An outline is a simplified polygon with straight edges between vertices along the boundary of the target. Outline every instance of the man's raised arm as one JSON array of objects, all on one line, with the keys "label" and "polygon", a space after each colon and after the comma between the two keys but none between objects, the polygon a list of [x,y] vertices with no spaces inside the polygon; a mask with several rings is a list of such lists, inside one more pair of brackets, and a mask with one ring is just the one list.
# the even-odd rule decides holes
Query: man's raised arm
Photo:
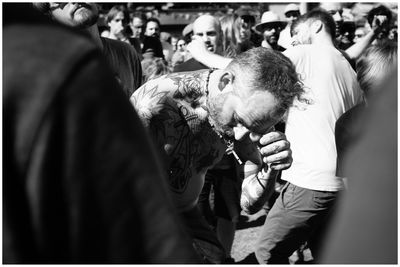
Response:
[{"label": "man's raised arm", "polygon": [[241,207],[246,213],[253,214],[260,210],[267,200],[270,198],[274,191],[277,174],[282,170],[289,168],[291,166],[292,160],[290,145],[283,133],[273,131],[262,136],[257,147],[255,143],[241,143],[235,146],[242,158],[246,158],[243,168],[244,180],[242,184]]}]

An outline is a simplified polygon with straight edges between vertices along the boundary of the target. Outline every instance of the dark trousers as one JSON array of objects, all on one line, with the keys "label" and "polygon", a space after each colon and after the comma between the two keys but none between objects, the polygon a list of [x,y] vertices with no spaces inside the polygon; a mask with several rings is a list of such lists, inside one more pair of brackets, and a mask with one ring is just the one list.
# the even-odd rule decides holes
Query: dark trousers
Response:
[{"label": "dark trousers", "polygon": [[259,263],[263,264],[267,263],[272,264],[289,264],[289,258],[293,252],[297,250],[304,242],[308,241],[310,248],[313,253],[313,256],[317,256],[321,240],[324,236],[327,224],[336,202],[339,192],[334,192],[310,190],[296,186],[288,182],[283,189],[269,213],[263,226],[256,247],[256,256]]}]

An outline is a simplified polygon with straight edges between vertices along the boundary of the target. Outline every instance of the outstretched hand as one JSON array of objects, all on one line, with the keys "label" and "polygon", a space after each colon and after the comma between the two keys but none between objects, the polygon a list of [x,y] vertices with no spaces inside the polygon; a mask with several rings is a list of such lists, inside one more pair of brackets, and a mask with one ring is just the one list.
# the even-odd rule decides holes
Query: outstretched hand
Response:
[{"label": "outstretched hand", "polygon": [[387,16],[383,15],[375,15],[373,20],[372,23],[372,29],[375,33],[376,34],[381,32],[384,27],[385,27],[388,22],[388,20]]}]

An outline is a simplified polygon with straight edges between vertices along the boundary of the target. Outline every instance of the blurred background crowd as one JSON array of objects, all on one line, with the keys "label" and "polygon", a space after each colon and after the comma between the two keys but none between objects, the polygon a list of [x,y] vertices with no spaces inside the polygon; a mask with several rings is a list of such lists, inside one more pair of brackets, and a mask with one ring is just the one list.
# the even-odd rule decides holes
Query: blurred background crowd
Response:
[{"label": "blurred background crowd", "polygon": [[[99,3],[100,18],[98,22],[98,26],[102,36],[127,42],[132,44],[141,56],[144,81],[172,71],[175,66],[185,61],[191,57],[190,53],[186,49],[191,40],[193,21],[202,14],[210,14],[222,21],[222,27],[228,28],[227,17],[232,16],[236,28],[238,42],[250,41],[252,47],[263,46],[264,38],[268,44],[277,42],[281,51],[291,46],[290,26],[299,16],[320,5],[331,13],[336,23],[336,44],[339,49],[346,50],[372,31],[372,20],[374,15],[379,14],[388,15],[388,20],[378,39],[386,38],[397,42],[397,2],[374,2],[362,3],[358,2],[334,3],[303,2],[299,3],[181,3],[143,3],[131,2],[129,3]],[[254,27],[261,22],[266,23],[272,22],[278,25],[270,37],[266,36],[262,29]],[[160,41],[161,45],[155,39],[147,37],[155,37]]]}]

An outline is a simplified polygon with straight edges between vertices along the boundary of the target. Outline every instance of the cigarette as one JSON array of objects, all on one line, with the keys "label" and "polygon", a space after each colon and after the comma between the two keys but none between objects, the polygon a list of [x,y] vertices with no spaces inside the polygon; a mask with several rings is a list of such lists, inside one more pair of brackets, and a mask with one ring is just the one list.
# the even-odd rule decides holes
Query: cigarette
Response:
[{"label": "cigarette", "polygon": [[232,152],[235,158],[239,164],[240,165],[243,163],[237,154],[233,149]]}]

